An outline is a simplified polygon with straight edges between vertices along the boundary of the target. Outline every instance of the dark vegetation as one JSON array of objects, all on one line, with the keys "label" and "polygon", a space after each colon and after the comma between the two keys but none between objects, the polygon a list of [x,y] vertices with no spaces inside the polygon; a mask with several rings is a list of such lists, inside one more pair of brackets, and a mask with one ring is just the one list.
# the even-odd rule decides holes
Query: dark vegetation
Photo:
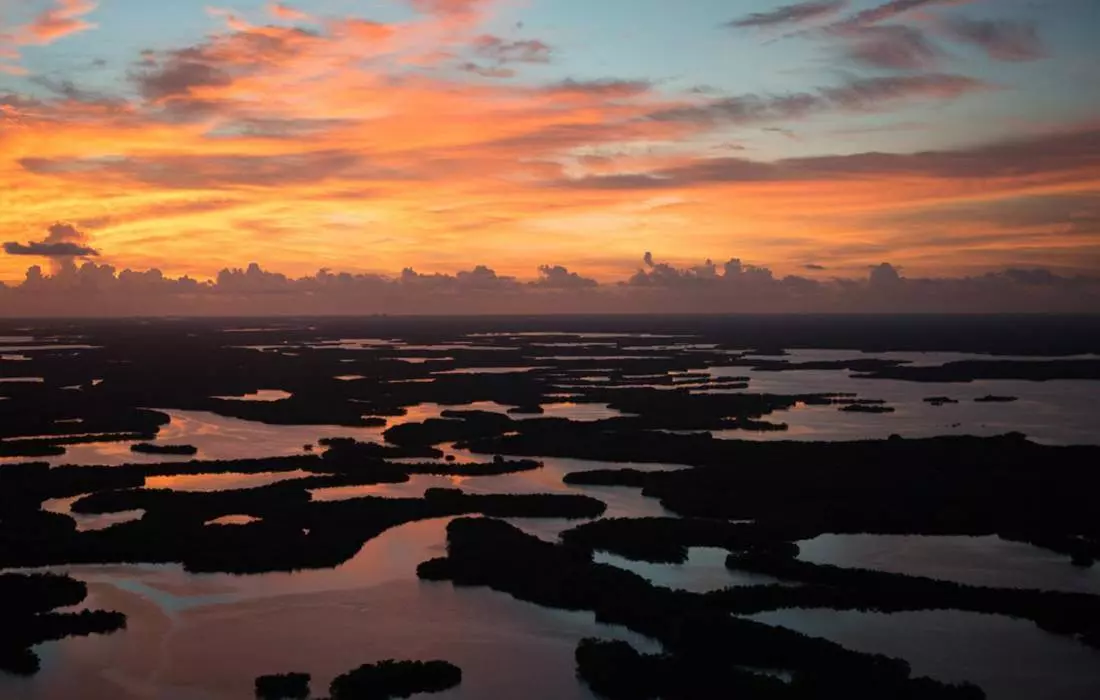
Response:
[{"label": "dark vegetation", "polygon": [[131,451],[137,453],[157,455],[192,456],[198,454],[198,448],[191,445],[168,445],[148,443],[141,443],[130,446]]},{"label": "dark vegetation", "polygon": [[255,695],[258,700],[307,700],[311,693],[310,688],[311,678],[310,674],[302,673],[288,673],[282,674],[267,675],[259,677],[255,680]]},{"label": "dark vegetation", "polygon": [[[604,503],[581,495],[468,495],[457,489],[430,489],[423,498],[397,499],[370,497],[331,502],[312,502],[304,487],[291,481],[258,488],[206,493],[140,489],[96,492],[74,503],[74,512],[99,513],[145,510],[143,518],[96,531],[78,532],[70,517],[48,513],[25,515],[22,526],[0,529],[0,566],[39,566],[64,563],[181,563],[188,571],[246,573],[334,567],[353,557],[368,540],[397,525],[417,520],[475,513],[503,517],[594,518],[604,513]],[[260,521],[227,529],[205,523],[229,515],[248,515]]]},{"label": "dark vegetation", "polygon": [[924,402],[936,406],[940,406],[954,404],[958,404],[959,401],[950,397],[942,396],[935,396],[935,397],[924,398]]},{"label": "dark vegetation", "polygon": [[799,586],[777,585],[733,589],[707,594],[709,598],[719,602],[731,612],[745,614],[784,608],[826,608],[830,609],[893,612],[912,610],[950,609],[1000,615],[1031,620],[1048,632],[1073,636],[1093,647],[1100,630],[1100,596],[1060,592],[971,586],[921,577],[808,563],[780,554],[753,552],[730,554],[726,567],[772,576],[781,580],[804,584]]},{"label": "dark vegetation", "polygon": [[[384,700],[388,698],[407,698],[416,694],[441,692],[457,686],[462,682],[462,670],[446,661],[407,661],[385,660],[372,664],[364,665],[335,678],[330,685],[329,692],[332,700]],[[311,675],[303,673],[289,673],[258,677],[255,682],[255,695],[260,700],[304,700],[310,697]]]},{"label": "dark vegetation", "polygon": [[460,685],[462,678],[462,670],[449,662],[438,660],[425,662],[385,660],[374,664],[368,664],[337,677],[330,686],[331,700],[358,700],[370,698],[407,698],[415,694],[441,692]]},{"label": "dark vegetation", "polygon": [[894,413],[896,409],[889,406],[874,404],[853,403],[842,406],[839,410],[844,412],[855,413],[878,414],[885,414]]},{"label": "dark vegetation", "polygon": [[[637,575],[612,566],[593,563],[589,553],[577,548],[544,542],[500,521],[485,519],[457,519],[448,526],[448,557],[423,563],[417,573],[426,580],[449,580],[459,586],[487,586],[533,603],[573,610],[592,610],[601,622],[620,624],[660,641],[667,652],[658,659],[641,659],[628,647],[584,641],[578,649],[578,674],[602,694],[611,698],[712,697],[718,687],[735,695],[768,698],[982,698],[982,692],[973,686],[952,686],[924,679],[913,679],[905,661],[850,651],[827,641],[731,616],[720,599],[657,587]],[[746,669],[784,669],[795,677],[790,685],[769,679]]]},{"label": "dark vegetation", "polygon": [[1100,379],[1100,360],[1065,360],[1025,361],[997,360],[971,360],[947,363],[940,366],[914,366],[898,365],[881,367],[868,373],[866,378],[880,378],[922,382],[968,382],[976,380],[1015,379],[1038,381],[1061,379],[1076,379],[1095,380]]},{"label": "dark vegetation", "polygon": [[1018,397],[1008,396],[987,395],[982,397],[975,398],[974,401],[978,403],[1010,403],[1018,401]]},{"label": "dark vegetation", "polygon": [[77,605],[85,599],[87,592],[86,584],[65,576],[1,574],[0,582],[0,671],[20,675],[33,675],[39,670],[40,662],[32,647],[42,643],[67,637],[110,633],[125,627],[125,616],[120,613],[103,611],[88,611],[60,613],[53,610]]},{"label": "dark vegetation", "polygon": [[828,533],[959,535],[993,535],[1030,543],[1069,555],[1083,566],[1100,556],[1100,524],[1093,503],[1100,477],[1092,465],[1100,463],[1100,448],[1041,446],[1015,434],[994,438],[949,437],[913,440],[899,439],[843,443],[762,443],[714,440],[704,436],[638,436],[605,436],[581,443],[559,438],[556,443],[539,443],[525,435],[492,441],[492,450],[521,454],[529,450],[550,456],[565,451],[595,459],[641,462],[686,462],[697,466],[693,469],[648,473],[627,469],[582,472],[566,475],[567,484],[640,487],[645,495],[660,499],[665,508],[686,517],[750,520],[786,535],[791,541]]},{"label": "dark vegetation", "polygon": [[[597,521],[568,530],[561,545],[547,544],[494,520],[456,520],[449,529],[447,558],[422,564],[421,577],[490,587],[539,604],[585,610],[661,641],[666,653],[647,657],[624,644],[587,640],[576,650],[579,676],[607,698],[713,698],[716,694],[765,698],[978,698],[981,691],[910,678],[908,665],[733,616],[784,607],[884,610],[959,609],[1016,616],[1097,647],[1100,643],[1096,598],[1035,591],[1001,591],[888,574],[811,565],[797,560],[797,541],[825,533],[998,535],[1060,552],[1080,567],[1100,558],[1100,525],[1094,508],[1100,447],[1044,447],[1019,436],[822,443],[755,443],[712,439],[708,430],[782,431],[787,427],[774,415],[803,403],[860,413],[893,411],[881,401],[850,394],[768,395],[752,390],[757,373],[818,369],[860,373],[873,397],[875,378],[961,382],[979,379],[1097,379],[1100,360],[1061,359],[1024,362],[991,358],[926,367],[868,357],[822,362],[792,362],[784,349],[811,348],[917,351],[951,350],[1019,355],[1075,355],[1100,351],[1100,321],[1092,317],[671,318],[416,319],[321,319],[280,321],[272,330],[225,331],[274,325],[270,321],[63,322],[29,331],[0,328],[0,335],[37,335],[94,346],[81,351],[30,351],[27,363],[0,362],[0,376],[42,376],[45,383],[0,383],[0,458],[56,458],[79,442],[135,442],[134,450],[185,458],[197,453],[154,443],[171,410],[203,411],[276,425],[332,425],[379,428],[395,418],[382,444],[330,438],[296,456],[110,467],[0,464],[0,567],[123,562],[179,562],[191,571],[259,572],[337,566],[387,528],[419,519],[454,516],[593,518],[605,512],[602,502],[582,496],[470,495],[454,489],[430,489],[424,497],[314,502],[310,489],[405,482],[418,475],[490,476],[538,469],[540,456],[688,465],[674,473],[616,469],[569,474],[567,484],[636,487],[682,518]],[[57,614],[51,610],[83,600],[83,584],[35,578],[33,586],[0,575],[0,668],[27,673],[38,667],[29,647],[41,640],[116,629],[124,620],[112,613]],[[780,579],[784,585],[752,586],[700,595],[660,588],[629,572],[591,562],[595,549],[656,562],[682,562],[694,545],[726,548],[730,566]],[[310,475],[255,489],[195,494],[145,488],[148,477],[193,474],[298,472]],[[42,511],[44,500],[77,497],[73,512],[91,514],[143,510],[142,518],[95,532],[78,532],[72,517]],[[400,663],[346,674],[355,681],[443,679],[452,671]],[[547,405],[563,401],[610,406],[619,416],[586,423],[542,416]],[[438,419],[402,423],[411,408],[428,402],[449,407]],[[302,678],[270,677],[268,691],[300,698]],[[505,366],[540,368],[523,374],[439,374],[451,370]],[[225,400],[275,388],[292,395],[275,403]],[[451,442],[488,458],[465,464],[442,451]],[[249,515],[259,521],[230,528],[205,524],[227,515]],[[364,351],[341,347],[338,341],[357,337],[387,340]],[[563,331],[648,334],[581,339]],[[732,367],[742,376],[712,377],[713,367]],[[496,402],[501,412],[470,410],[477,402]],[[790,682],[760,672],[787,670]],[[548,334],[513,336],[516,328]]]}]

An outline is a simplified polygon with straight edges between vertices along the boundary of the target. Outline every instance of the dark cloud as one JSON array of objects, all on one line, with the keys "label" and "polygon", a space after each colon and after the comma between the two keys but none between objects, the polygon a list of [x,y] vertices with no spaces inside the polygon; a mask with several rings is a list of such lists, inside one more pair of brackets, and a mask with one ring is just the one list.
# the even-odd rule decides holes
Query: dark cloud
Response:
[{"label": "dark cloud", "polygon": [[538,40],[508,40],[494,35],[484,35],[477,38],[474,42],[474,52],[478,57],[501,64],[518,63],[544,64],[551,60],[552,48],[547,44]]},{"label": "dark cloud", "polygon": [[474,60],[465,61],[458,66],[460,70],[489,78],[507,78],[514,77],[516,71],[508,66],[519,64],[545,64],[551,62],[552,48],[547,44],[538,40],[509,40],[493,35],[483,35],[474,39],[472,51]]},{"label": "dark cloud", "polygon": [[56,223],[49,228],[47,236],[41,241],[33,241],[25,243],[13,242],[4,242],[3,247],[4,252],[9,255],[20,256],[34,256],[55,259],[67,259],[98,256],[98,251],[86,244],[87,236],[70,224],[64,223]]},{"label": "dark cloud", "polygon": [[626,98],[638,96],[649,92],[653,85],[647,80],[620,80],[616,79],[582,80],[567,79],[543,87],[542,92],[563,96],[572,95],[592,96],[603,98]]},{"label": "dark cloud", "polygon": [[22,256],[33,256],[53,258],[97,256],[98,252],[94,249],[74,243],[59,243],[29,242],[25,244],[14,242],[4,242],[3,247],[4,252],[9,255]]},{"label": "dark cloud", "polygon": [[862,28],[848,33],[846,37],[848,44],[846,51],[848,57],[855,62],[875,68],[898,70],[923,70],[933,67],[938,61],[942,53],[927,37],[920,29],[902,25],[882,25]]},{"label": "dark cloud", "polygon": [[867,112],[880,110],[893,103],[912,99],[947,100],[990,89],[989,85],[973,78],[953,74],[932,73],[928,74],[851,79],[841,85],[819,88],[813,92],[793,93],[778,96],[749,94],[722,99],[695,106],[673,108],[654,113],[649,118],[664,121],[678,121],[707,124],[746,124],[803,119],[825,112]]},{"label": "dark cloud", "polygon": [[135,73],[134,78],[142,95],[148,99],[155,100],[188,95],[196,88],[228,86],[234,81],[230,73],[217,65],[200,60],[200,57],[188,58],[186,52],[180,52],[161,63],[154,64],[147,70]]},{"label": "dark cloud", "polygon": [[862,177],[915,176],[948,179],[980,179],[1043,176],[1052,181],[1079,182],[1082,172],[1100,170],[1100,128],[999,142],[955,151],[932,151],[907,154],[870,153],[785,159],[773,162],[761,162],[738,158],[701,158],[685,165],[641,174],[596,176],[557,182],[554,186],[585,189],[644,190],[682,188],[702,184],[736,182],[834,180],[841,177],[858,176]]},{"label": "dark cloud", "polygon": [[911,11],[941,5],[959,4],[960,0],[891,0],[891,1],[860,12],[846,19],[834,26],[834,28],[849,28],[874,24],[888,20]]},{"label": "dark cloud", "polygon": [[584,277],[577,273],[569,271],[566,267],[558,265],[544,265],[539,268],[540,277],[532,283],[534,286],[551,289],[590,289],[600,286],[596,280]]},{"label": "dark cloud", "polygon": [[802,267],[809,271],[824,271],[828,269],[827,267],[819,264],[809,263],[811,264],[806,264]]},{"label": "dark cloud", "polygon": [[1100,309],[1100,278],[1063,276],[1044,269],[1011,269],[977,276],[957,278],[907,278],[899,268],[886,262],[871,269],[865,277],[818,281],[798,276],[779,277],[767,268],[746,264],[735,258],[719,265],[709,260],[696,266],[678,267],[649,255],[634,276],[621,283],[597,283],[558,265],[543,266],[537,279],[526,283],[483,266],[453,274],[420,274],[408,268],[397,277],[324,271],[299,279],[266,270],[254,263],[242,269],[225,269],[211,282],[168,278],[157,270],[119,272],[109,265],[86,264],[61,268],[49,277],[39,267],[30,268],[22,285],[0,288],[0,310],[12,309],[23,315],[268,315],[336,313],[404,313],[459,314],[482,313],[844,312],[877,311],[909,312],[1094,311]]},{"label": "dark cloud", "polygon": [[202,156],[176,156],[65,160],[58,159],[26,158],[19,161],[22,167],[35,174],[63,175],[96,173],[104,176],[121,177],[147,184],[176,189],[230,188],[243,186],[272,187],[321,181],[341,177],[363,180],[402,178],[402,174],[371,168],[360,153],[348,151],[317,151],[266,156],[236,155]]},{"label": "dark cloud", "polygon": [[470,61],[458,65],[459,70],[488,78],[502,79],[514,77],[517,74],[515,70],[499,65],[484,65]]},{"label": "dark cloud", "polygon": [[899,269],[889,263],[882,263],[871,268],[869,280],[869,286],[874,290],[890,290],[895,288],[902,283],[901,273]]},{"label": "dark cloud", "polygon": [[29,81],[43,88],[64,101],[119,108],[125,106],[125,101],[117,97],[78,86],[71,79],[57,79],[47,76],[32,76]]},{"label": "dark cloud", "polygon": [[196,97],[195,92],[204,88],[220,88],[230,86],[235,80],[255,74],[300,55],[323,37],[314,32],[294,27],[265,26],[239,30],[212,37],[201,43],[180,49],[161,51],[147,50],[142,53],[142,59],[130,70],[130,76],[142,97],[170,111],[185,115],[215,110],[219,104]]},{"label": "dark cloud", "polygon": [[992,58],[1003,61],[1018,62],[1036,60],[1045,57],[1045,51],[1036,26],[1033,22],[1020,22],[1005,20],[974,20],[963,17],[954,17],[944,21],[942,25],[944,33],[952,39],[978,47]]},{"label": "dark cloud", "polygon": [[887,228],[912,230],[940,228],[947,224],[966,224],[972,227],[995,228],[1001,231],[1016,229],[1032,230],[1039,229],[1049,231],[1051,235],[1065,236],[1096,237],[1100,242],[1100,197],[1093,193],[1024,196],[975,204],[949,204],[914,212],[895,213],[875,218],[873,224]]},{"label": "dark cloud", "polygon": [[847,0],[813,0],[804,2],[792,4],[780,7],[770,11],[753,13],[738,19],[730,21],[726,26],[739,28],[746,27],[771,27],[791,25],[818,19],[835,14],[847,5]]}]

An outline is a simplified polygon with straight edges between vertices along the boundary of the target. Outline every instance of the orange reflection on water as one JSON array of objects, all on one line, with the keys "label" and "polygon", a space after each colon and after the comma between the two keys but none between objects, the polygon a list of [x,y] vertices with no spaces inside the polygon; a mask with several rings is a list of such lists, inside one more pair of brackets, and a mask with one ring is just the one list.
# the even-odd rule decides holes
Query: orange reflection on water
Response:
[{"label": "orange reflection on water", "polygon": [[250,474],[229,473],[225,474],[194,474],[150,477],[146,478],[145,487],[151,489],[169,489],[177,491],[202,492],[254,488],[284,481],[312,476],[309,472],[298,470],[278,473],[269,472]]}]

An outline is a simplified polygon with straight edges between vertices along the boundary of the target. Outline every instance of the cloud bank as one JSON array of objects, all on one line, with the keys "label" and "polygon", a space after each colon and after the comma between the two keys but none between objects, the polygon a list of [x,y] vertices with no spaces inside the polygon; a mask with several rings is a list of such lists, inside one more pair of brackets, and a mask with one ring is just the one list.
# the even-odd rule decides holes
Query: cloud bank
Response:
[{"label": "cloud bank", "polygon": [[[211,281],[167,277],[157,269],[139,272],[88,262],[46,276],[38,266],[30,268],[22,284],[0,287],[0,317],[85,317],[174,315],[237,316],[360,314],[460,315],[465,314],[717,313],[907,313],[1100,312],[1100,277],[1064,276],[1040,269],[1013,269],[962,278],[910,278],[890,263],[875,265],[861,278],[813,278],[795,275],[779,277],[768,268],[747,264],[738,259],[679,267],[646,252],[637,271],[626,280],[601,283],[559,265],[542,265],[534,279],[521,280],[482,266],[452,274],[421,274],[409,268],[394,276],[323,271],[296,279],[258,266],[224,269]],[[804,268],[819,273],[824,266],[808,263]]]}]

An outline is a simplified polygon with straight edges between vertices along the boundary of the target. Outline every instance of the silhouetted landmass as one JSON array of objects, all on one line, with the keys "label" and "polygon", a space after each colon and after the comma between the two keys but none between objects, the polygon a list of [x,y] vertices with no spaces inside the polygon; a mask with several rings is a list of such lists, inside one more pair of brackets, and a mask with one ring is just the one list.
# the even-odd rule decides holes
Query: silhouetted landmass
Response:
[{"label": "silhouetted landmass", "polygon": [[790,670],[796,679],[786,693],[774,697],[807,698],[982,698],[984,694],[974,686],[952,686],[925,679],[911,679],[909,665],[901,660],[850,651],[830,642],[728,615],[718,603],[708,597],[654,586],[639,576],[616,567],[593,563],[589,553],[575,548],[545,542],[503,522],[487,519],[457,519],[448,526],[448,557],[425,562],[418,567],[418,575],[425,580],[450,580],[457,586],[486,586],[536,604],[573,610],[592,610],[601,622],[620,624],[661,642],[667,653],[653,668],[655,682],[667,672],[666,685],[655,684],[645,695],[635,696],[636,680],[614,671],[614,663],[623,662],[628,670],[639,666],[621,646],[604,649],[585,642],[578,650],[579,673],[595,682],[600,693],[610,697],[712,697],[718,687],[749,691],[758,687],[782,694],[783,688],[766,680],[731,670],[737,667]]},{"label": "silhouetted landmass", "polygon": [[539,405],[530,405],[528,406],[520,406],[509,409],[508,413],[515,415],[541,415],[545,414],[545,409]]},{"label": "silhouetted landmass", "polygon": [[[876,378],[927,381],[1097,379],[1098,359],[972,360],[928,367],[870,357],[820,362],[791,362],[785,349],[942,350],[1034,355],[1073,355],[1100,351],[1100,321],[1090,317],[755,317],[581,318],[531,319],[310,319],[267,331],[223,332],[265,324],[252,321],[51,322],[28,331],[0,327],[0,335],[79,336],[92,350],[32,352],[28,362],[0,364],[0,375],[43,377],[43,382],[0,383],[0,457],[57,457],[79,442],[155,441],[171,410],[199,411],[275,425],[334,425],[378,428],[428,402],[449,407],[438,419],[390,427],[383,445],[336,437],[292,457],[98,467],[25,464],[0,466],[0,567],[129,562],[176,562],[191,571],[263,572],[337,566],[386,529],[419,519],[456,516],[594,518],[605,512],[602,502],[581,496],[477,496],[450,489],[432,489],[419,499],[358,498],[328,503],[311,500],[311,489],[407,482],[414,475],[491,476],[538,469],[542,456],[686,465],[682,470],[656,473],[626,468],[569,474],[566,484],[635,487],[684,518],[596,521],[564,532],[561,546],[542,543],[499,523],[457,521],[449,531],[449,558],[423,564],[422,576],[492,587],[541,604],[589,611],[661,641],[667,653],[648,657],[621,643],[586,642],[577,649],[578,673],[606,697],[708,698],[720,687],[724,694],[768,698],[973,698],[981,692],[912,678],[904,662],[846,651],[834,644],[732,617],[731,613],[790,607],[890,610],[952,608],[1016,616],[1100,647],[1093,597],[968,587],[923,579],[817,566],[796,560],[797,542],[824,533],[996,535],[1062,553],[1077,566],[1091,566],[1100,555],[1100,526],[1093,515],[1100,447],[1043,447],[1021,437],[765,444],[713,439],[706,431],[787,429],[774,415],[801,405],[832,406],[855,413],[886,410],[883,401],[850,394],[765,394],[752,385],[762,371],[860,371],[872,396]],[[591,551],[603,550],[646,561],[682,562],[695,545],[730,550],[731,563],[796,585],[746,587],[703,595],[659,588],[628,572],[591,563]],[[200,494],[146,489],[146,477],[175,475],[287,473],[300,470],[310,475],[255,489]],[[143,510],[141,518],[99,531],[78,532],[73,517],[41,510],[44,500],[78,497],[73,512],[93,514]],[[33,622],[38,636],[109,627],[109,614],[56,615],[49,609]],[[547,405],[563,402],[608,406],[622,415],[588,423],[541,416]],[[23,622],[0,634],[4,668],[34,669],[30,648],[7,642]],[[438,448],[455,441],[493,459],[465,465]],[[285,390],[291,397],[274,402],[226,400],[262,389]],[[566,332],[633,333],[588,346]],[[250,516],[258,521],[228,528],[205,524],[228,515]],[[447,373],[501,367],[536,369],[511,374]],[[366,351],[354,349],[354,338],[391,339]],[[752,672],[789,670],[790,682]],[[745,357],[750,346],[775,357]],[[726,377],[730,367],[745,367],[744,377]],[[0,599],[34,598],[20,589]],[[517,329],[550,335],[512,336]],[[500,412],[471,410],[496,403]]]},{"label": "silhouetted landmass", "polygon": [[798,549],[787,533],[778,533],[752,524],[734,523],[723,520],[709,520],[686,518],[621,518],[601,520],[581,525],[562,533],[561,540],[564,544],[591,552],[597,550],[608,551],[633,560],[666,563],[682,563],[687,561],[689,547],[715,547],[740,551],[778,552],[791,556],[797,555]]},{"label": "silhouetted landmass", "polygon": [[44,457],[64,455],[66,451],[64,447],[51,442],[23,440],[19,441],[0,441],[0,457]]},{"label": "silhouetted landmass", "polygon": [[288,673],[260,676],[255,681],[255,695],[258,700],[307,700],[311,693],[310,688],[311,678],[310,674],[302,673]]},{"label": "silhouetted landmass", "polygon": [[[418,520],[476,513],[499,517],[595,518],[606,510],[602,501],[579,495],[469,495],[457,489],[429,489],[423,498],[387,498],[369,497],[329,502],[313,502],[307,488],[344,484],[339,476],[282,482],[258,488],[208,492],[186,492],[132,488],[91,493],[72,504],[73,512],[93,514],[143,510],[143,517],[101,530],[78,532],[69,516],[32,512],[23,519],[37,526],[0,528],[0,567],[19,567],[74,563],[180,563],[189,571],[248,573],[334,567],[352,558],[368,540],[397,525]],[[206,524],[228,515],[249,516],[258,521],[228,528]],[[47,529],[40,525],[57,522]]]},{"label": "silhouetted landmass", "polygon": [[374,664],[365,665],[337,677],[330,686],[331,700],[360,700],[368,698],[407,698],[415,694],[441,692],[460,685],[462,678],[462,670],[449,662],[438,660],[425,662],[385,660]]},{"label": "silhouetted landmass", "polygon": [[1065,360],[1032,360],[1022,361],[1000,360],[970,360],[946,363],[939,366],[911,366],[903,364],[879,368],[866,374],[866,378],[879,379],[890,379],[920,382],[968,382],[978,380],[1026,380],[1037,381],[1060,380],[1100,380],[1100,360]]},{"label": "silhouetted landmass", "polygon": [[581,641],[575,652],[577,675],[601,697],[617,700],[712,698],[719,694],[724,697],[749,697],[762,700],[794,697],[787,683],[781,679],[721,664],[717,658],[687,660],[677,655],[642,655],[626,642],[586,638]]},{"label": "silhouetted landmass", "polygon": [[787,442],[763,443],[712,439],[708,436],[655,433],[594,434],[581,428],[551,436],[523,425],[521,434],[473,444],[473,449],[513,454],[533,454],[615,461],[695,464],[696,468],[671,471],[601,470],[568,474],[564,480],[573,485],[642,487],[644,495],[660,499],[664,507],[682,516],[755,521],[792,532],[802,539],[825,533],[1000,535],[1069,554],[1082,563],[1100,555],[1100,539],[1093,501],[1100,477],[1092,465],[1100,462],[1100,448],[1039,445],[1015,434],[992,438],[955,437],[824,443]]},{"label": "silhouetted landmass", "polygon": [[833,360],[794,362],[779,360],[765,360],[749,357],[743,357],[729,361],[729,366],[739,366],[750,367],[755,371],[778,372],[782,371],[829,370],[841,370],[865,373],[885,372],[897,367],[905,365],[902,361],[867,358],[857,358],[845,360]]},{"label": "silhouetted landmass", "polygon": [[72,613],[57,613],[52,610],[79,605],[88,594],[85,584],[69,577],[53,575],[0,574],[0,654],[0,671],[20,675],[32,675],[38,672],[40,665],[39,658],[32,648],[45,642],[59,640],[69,636],[82,636],[109,633],[125,627],[125,616],[120,613],[88,610]]},{"label": "silhouetted landmass", "polygon": [[800,586],[761,586],[733,589],[706,594],[709,598],[721,602],[731,613],[746,614],[783,608],[815,608],[891,612],[914,610],[951,609],[1029,619],[1048,632],[1073,636],[1083,641],[1100,634],[1100,596],[1074,593],[972,586],[908,575],[809,563],[787,556],[757,552],[730,554],[726,567],[769,575],[787,581],[800,582]]},{"label": "silhouetted landmass", "polygon": [[860,403],[849,403],[837,409],[843,412],[854,413],[879,414],[886,414],[893,413],[897,410],[892,407],[883,405]]},{"label": "silhouetted landmass", "polygon": [[478,411],[444,411],[440,419],[430,419],[420,423],[406,423],[389,428],[384,434],[386,440],[391,443],[402,446],[434,445],[446,442],[456,442],[484,437],[495,437],[511,430],[515,421],[507,416],[497,413]]},{"label": "silhouetted landmass", "polygon": [[386,445],[364,442],[359,442],[352,438],[326,438],[319,441],[320,445],[328,449],[322,456],[327,469],[332,466],[353,463],[358,460],[373,460],[407,458],[425,458],[429,459],[441,457],[443,453],[439,450],[428,446],[414,446],[390,444]]},{"label": "silhouetted landmass", "polygon": [[978,403],[1010,403],[1018,401],[1018,397],[1010,396],[987,395],[982,397],[975,398],[974,401]]},{"label": "silhouetted landmass", "polygon": [[933,397],[929,397],[922,400],[925,402],[935,406],[940,406],[952,404],[958,404],[959,400],[944,396],[937,396]]},{"label": "silhouetted landmass", "polygon": [[198,454],[198,448],[191,445],[168,445],[148,443],[141,443],[130,446],[132,452],[145,454],[162,455],[191,456]]}]

